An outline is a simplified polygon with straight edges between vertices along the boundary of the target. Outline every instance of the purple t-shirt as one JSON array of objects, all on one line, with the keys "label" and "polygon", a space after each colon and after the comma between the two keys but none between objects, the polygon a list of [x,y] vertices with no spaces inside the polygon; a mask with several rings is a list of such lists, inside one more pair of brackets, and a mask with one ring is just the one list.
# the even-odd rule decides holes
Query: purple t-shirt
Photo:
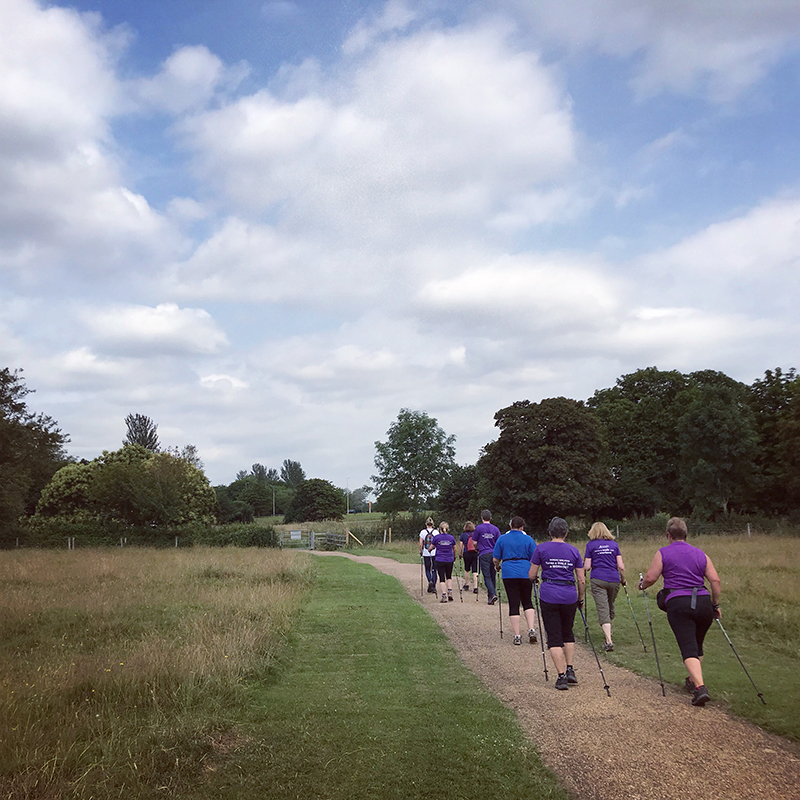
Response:
[{"label": "purple t-shirt", "polygon": [[490,554],[493,552],[495,544],[501,533],[498,527],[488,522],[483,522],[477,525],[472,535],[473,541],[476,542],[479,555]]},{"label": "purple t-shirt", "polygon": [[433,542],[436,552],[435,560],[441,562],[454,562],[455,558],[454,554],[455,540],[451,534],[447,533],[439,533],[433,538]]},{"label": "purple t-shirt", "polygon": [[578,596],[575,581],[574,570],[583,567],[583,562],[579,551],[572,545],[565,542],[552,541],[539,544],[534,551],[530,562],[537,564],[541,567],[539,576],[542,581],[540,592],[541,601],[557,604],[565,604],[577,602]]},{"label": "purple t-shirt", "polygon": [[670,591],[666,599],[667,603],[672,597],[683,596],[691,596],[693,588],[698,588],[697,595],[710,595],[709,591],[704,586],[704,578],[707,562],[707,558],[704,552],[682,540],[678,540],[665,547],[660,548],[662,559],[662,574],[664,581],[664,587]]},{"label": "purple t-shirt", "polygon": [[591,578],[612,582],[620,582],[620,577],[616,560],[617,556],[620,555],[620,550],[615,540],[598,539],[587,542],[583,559],[591,559]]}]

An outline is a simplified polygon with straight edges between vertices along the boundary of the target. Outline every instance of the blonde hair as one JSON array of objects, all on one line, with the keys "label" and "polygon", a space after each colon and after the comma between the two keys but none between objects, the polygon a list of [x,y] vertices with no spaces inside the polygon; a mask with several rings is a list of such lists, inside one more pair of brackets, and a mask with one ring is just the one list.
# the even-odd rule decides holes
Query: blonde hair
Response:
[{"label": "blonde hair", "polygon": [[588,533],[588,538],[591,540],[601,539],[614,540],[615,536],[603,522],[595,522],[591,527]]},{"label": "blonde hair", "polygon": [[444,521],[440,523],[439,529],[441,533],[448,533],[449,531],[449,525],[448,523]]}]

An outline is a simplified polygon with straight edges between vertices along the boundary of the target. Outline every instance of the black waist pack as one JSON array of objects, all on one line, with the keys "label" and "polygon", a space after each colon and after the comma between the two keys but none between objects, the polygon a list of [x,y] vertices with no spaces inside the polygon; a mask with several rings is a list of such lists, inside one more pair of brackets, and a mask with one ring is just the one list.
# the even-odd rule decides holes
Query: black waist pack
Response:
[{"label": "black waist pack", "polygon": [[656,602],[659,609],[666,612],[667,608],[666,604],[666,600],[671,590],[663,588],[656,594]]}]

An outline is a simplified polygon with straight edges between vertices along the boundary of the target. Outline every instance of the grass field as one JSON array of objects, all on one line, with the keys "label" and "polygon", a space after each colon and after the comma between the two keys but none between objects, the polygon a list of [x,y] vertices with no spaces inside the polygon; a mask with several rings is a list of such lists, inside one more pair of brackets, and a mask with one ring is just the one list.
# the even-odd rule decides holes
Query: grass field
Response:
[{"label": "grass field", "polygon": [[544,770],[507,709],[503,708],[463,667],[438,626],[397,582],[361,564],[270,550],[203,549],[155,551],[154,550],[17,551],[0,553],[2,704],[0,708],[0,788],[5,798],[237,798],[431,798],[457,786],[490,800],[512,796],[565,798],[555,779]]}]

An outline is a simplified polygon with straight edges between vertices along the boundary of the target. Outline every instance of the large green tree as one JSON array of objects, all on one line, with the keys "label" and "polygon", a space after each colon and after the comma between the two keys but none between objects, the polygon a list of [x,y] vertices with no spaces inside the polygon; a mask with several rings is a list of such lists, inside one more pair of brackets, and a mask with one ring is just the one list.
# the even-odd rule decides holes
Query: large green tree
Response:
[{"label": "large green tree", "polygon": [[345,514],[345,498],[342,492],[328,481],[321,479],[307,479],[299,485],[284,518],[285,522],[296,522],[317,521],[339,519]]},{"label": "large green tree", "polygon": [[306,478],[305,473],[300,463],[301,462],[285,459],[281,467],[280,474],[281,480],[288,486],[293,489],[298,487]]},{"label": "large green tree", "polygon": [[397,420],[389,426],[386,442],[375,441],[376,453],[374,461],[378,473],[372,476],[379,496],[378,500],[381,511],[390,512],[411,509],[422,509],[437,493],[441,485],[455,467],[455,436],[448,436],[438,424],[436,419],[421,411],[413,411],[405,408],[400,410]]},{"label": "large green tree", "polygon": [[0,372],[0,528],[8,535],[15,533],[19,518],[33,513],[41,491],[53,475],[68,459],[63,447],[69,439],[49,416],[29,410],[24,398],[33,391],[27,388],[21,375],[22,371],[3,368]]},{"label": "large green tree", "polygon": [[609,451],[613,480],[610,491],[612,514],[622,517],[638,514],[650,516],[660,510],[669,509],[677,512],[685,506],[679,473],[680,447],[678,440],[678,423],[689,401],[686,391],[689,381],[682,373],[649,367],[620,377],[613,388],[597,390],[587,404],[597,414]]},{"label": "large green tree", "polygon": [[686,394],[690,399],[685,411],[678,423],[678,441],[680,448],[680,478],[684,495],[692,505],[693,513],[703,516],[712,516],[719,512],[727,514],[733,506],[745,509],[752,500],[756,483],[757,437],[754,418],[746,386],[719,372],[704,371],[693,373],[689,376],[691,384]]},{"label": "large green tree", "polygon": [[56,517],[69,521],[84,521],[111,522],[140,527],[176,526],[194,522],[207,523],[213,522],[216,496],[205,475],[188,461],[165,452],[155,453],[140,445],[129,444],[116,451],[106,452],[88,464],[71,464],[59,470],[41,494],[35,517],[39,519]]},{"label": "large green tree", "polygon": [[440,487],[438,503],[438,508],[442,514],[451,519],[477,519],[480,509],[476,494],[478,482],[478,473],[476,465],[456,466]]},{"label": "large green tree", "polygon": [[495,424],[501,430],[498,439],[486,446],[478,464],[479,481],[478,490],[482,503],[501,515],[520,514],[533,525],[542,525],[551,517],[572,514],[593,514],[607,504],[611,478],[607,451],[596,417],[582,402],[562,397],[543,399],[539,404],[521,400],[495,413]]}]

